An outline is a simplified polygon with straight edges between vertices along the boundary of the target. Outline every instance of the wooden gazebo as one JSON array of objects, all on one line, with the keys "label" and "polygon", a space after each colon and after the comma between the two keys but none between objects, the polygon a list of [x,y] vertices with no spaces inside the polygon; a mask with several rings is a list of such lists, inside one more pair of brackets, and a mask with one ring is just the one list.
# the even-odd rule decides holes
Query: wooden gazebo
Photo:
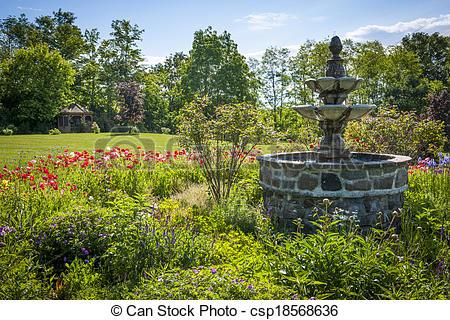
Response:
[{"label": "wooden gazebo", "polygon": [[90,132],[91,125],[93,121],[93,112],[89,111],[85,108],[78,104],[73,103],[61,110],[58,119],[58,129],[62,132]]}]

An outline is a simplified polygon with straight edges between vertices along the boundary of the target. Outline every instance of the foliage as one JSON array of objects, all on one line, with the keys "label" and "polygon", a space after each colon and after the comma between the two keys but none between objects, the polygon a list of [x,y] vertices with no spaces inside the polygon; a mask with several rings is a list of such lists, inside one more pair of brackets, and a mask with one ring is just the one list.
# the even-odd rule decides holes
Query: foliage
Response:
[{"label": "foliage", "polygon": [[185,145],[190,148],[197,155],[211,192],[215,201],[219,202],[228,197],[244,160],[251,155],[255,147],[261,140],[265,133],[264,127],[258,118],[258,111],[255,106],[248,104],[230,104],[217,106],[215,114],[212,118],[208,118],[208,100],[204,98],[188,105],[183,111],[181,129]]},{"label": "foliage", "polygon": [[8,118],[12,122],[23,130],[30,130],[32,126],[40,122],[47,123],[54,119],[60,110],[61,106],[66,104],[69,93],[70,86],[73,82],[74,71],[68,62],[64,60],[58,52],[54,51],[50,51],[46,45],[39,45],[26,49],[19,49],[11,59],[5,60],[2,64],[2,76],[0,80],[4,90],[1,102]]},{"label": "foliage", "polygon": [[8,128],[3,128],[5,129],[2,129],[1,133],[4,135],[13,135],[14,131],[12,129]]},{"label": "foliage", "polygon": [[423,76],[430,80],[438,80],[447,85],[450,74],[449,63],[449,57],[448,53],[450,49],[449,37],[440,34],[436,32],[432,34],[428,34],[423,32],[418,32],[405,36],[402,40],[403,46],[408,50],[415,53],[419,57],[422,71],[423,71]]},{"label": "foliage", "polygon": [[116,119],[128,125],[135,125],[141,122],[143,118],[144,114],[144,110],[143,106],[144,102],[140,89],[139,84],[135,82],[123,82],[118,84],[118,94],[120,98],[120,111]]},{"label": "foliage", "polygon": [[226,31],[220,35],[210,27],[206,29],[195,32],[192,47],[188,58],[183,66],[183,74],[181,79],[182,87],[182,91],[188,101],[193,101],[196,95],[201,96],[208,96],[210,99],[210,108],[223,104],[231,103],[250,102],[255,102],[255,81],[254,77],[245,61],[245,58],[238,52],[236,43],[231,39],[231,35]]},{"label": "foliage", "polygon": [[92,132],[96,134],[100,133],[100,128],[96,122],[94,121],[91,125],[91,132]]},{"label": "foliage", "polygon": [[416,113],[412,112],[399,111],[395,108],[379,108],[376,117],[372,116],[365,117],[359,121],[350,122],[345,130],[344,137],[352,150],[361,151],[365,151],[407,155],[417,159],[418,156],[435,155],[442,150],[447,142],[444,131],[444,126],[442,122],[419,118]]},{"label": "foliage", "polygon": [[450,139],[450,101],[449,94],[447,89],[443,89],[439,91],[429,94],[428,99],[429,104],[426,111],[426,114],[430,119],[435,120],[443,121],[445,125],[445,131],[448,139]]},{"label": "foliage", "polygon": [[48,133],[51,135],[57,135],[61,134],[61,131],[57,128],[52,128],[54,129],[50,129]]},{"label": "foliage", "polygon": [[288,101],[288,87],[290,80],[288,72],[289,50],[285,48],[277,49],[279,48],[271,47],[264,52],[260,63],[256,60],[254,70],[261,83],[260,89],[260,93],[263,98],[266,105],[272,110],[274,127],[279,127],[282,116],[283,107],[285,106]]}]

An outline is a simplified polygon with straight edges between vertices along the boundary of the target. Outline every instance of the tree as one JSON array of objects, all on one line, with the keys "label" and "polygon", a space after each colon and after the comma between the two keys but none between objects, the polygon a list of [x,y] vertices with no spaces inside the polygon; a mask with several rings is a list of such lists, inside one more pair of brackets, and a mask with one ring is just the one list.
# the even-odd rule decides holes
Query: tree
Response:
[{"label": "tree", "polygon": [[356,44],[355,53],[350,62],[351,62],[352,71],[351,75],[357,77],[364,79],[360,88],[351,95],[351,97],[356,98],[359,103],[368,103],[368,102],[377,104],[381,103],[383,96],[382,90],[383,86],[382,80],[386,67],[387,59],[383,45],[377,41],[370,41],[368,42]]},{"label": "tree", "polygon": [[413,52],[418,56],[420,65],[422,70],[422,75],[430,80],[438,80],[447,85],[450,74],[450,54],[449,56],[450,48],[450,37],[442,35],[436,32],[431,35],[421,32],[420,32],[405,36],[402,40],[402,44],[406,50]]},{"label": "tree", "polygon": [[111,114],[117,103],[117,84],[122,82],[135,81],[139,80],[141,74],[142,68],[140,64],[143,60],[141,52],[136,42],[142,40],[141,36],[144,30],[139,29],[138,25],[133,25],[127,20],[114,20],[111,26],[113,30],[110,34],[112,38],[102,41],[98,50],[99,58],[99,62],[101,66],[101,75],[100,80],[103,85],[104,95],[106,99],[106,106]]},{"label": "tree", "polygon": [[261,83],[260,92],[267,106],[272,109],[273,119],[274,124],[276,127],[280,125],[280,121],[282,117],[282,110],[288,99],[288,88],[291,80],[288,73],[289,65],[289,50],[285,48],[281,48],[269,47],[262,56],[261,62],[257,64],[256,73]]},{"label": "tree", "polygon": [[426,97],[428,89],[427,85],[427,81],[421,78],[422,71],[420,65],[417,55],[412,52],[406,50],[401,46],[397,46],[392,48],[387,56],[386,63],[384,67],[383,77],[382,81],[384,86],[383,88],[384,102],[387,104],[393,104],[398,105],[399,109],[404,110],[413,110],[420,111],[426,106]]},{"label": "tree", "polygon": [[77,60],[76,64],[78,71],[76,75],[75,90],[77,97],[81,104],[89,106],[90,110],[95,113],[99,111],[102,100],[101,96],[101,85],[100,81],[101,67],[99,60],[98,48],[100,36],[96,28],[91,30],[86,30],[84,35],[85,45],[84,54]]},{"label": "tree", "polygon": [[100,50],[101,57],[107,75],[118,82],[122,82],[136,79],[137,74],[142,70],[140,64],[143,60],[141,51],[136,43],[142,40],[142,33],[145,31],[136,25],[132,25],[130,21],[126,20],[114,20],[111,25],[112,31],[109,35],[113,38],[103,41]]},{"label": "tree", "polygon": [[187,101],[193,101],[196,95],[203,96],[208,96],[211,104],[210,109],[217,105],[235,102],[256,101],[256,81],[247,64],[244,57],[238,52],[236,43],[231,39],[231,35],[226,31],[220,35],[210,27],[205,30],[200,30],[195,32],[192,47],[189,57],[184,65],[182,80],[182,89]]},{"label": "tree", "polygon": [[33,39],[36,35],[36,31],[35,27],[28,19],[25,14],[21,14],[19,17],[9,16],[1,21],[0,26],[0,46],[1,50],[0,55],[0,59],[11,57],[14,50],[27,47],[29,45],[33,42]]},{"label": "tree", "polygon": [[426,114],[430,119],[434,120],[438,120],[443,122],[445,126],[445,130],[447,137],[450,142],[450,99],[448,89],[445,88],[437,92],[430,93],[428,96],[428,105]]},{"label": "tree", "polygon": [[119,83],[117,88],[119,97],[119,101],[120,111],[117,117],[119,121],[128,125],[136,125],[142,122],[144,114],[144,107],[143,109],[144,101],[141,92],[140,87],[138,83],[133,81]]},{"label": "tree", "polygon": [[70,12],[66,12],[59,9],[57,12],[53,12],[53,16],[42,16],[37,18],[35,23],[38,34],[37,36],[39,41],[48,45],[51,50],[58,50],[63,58],[69,61],[73,61],[78,58],[84,49],[84,41],[83,36],[79,27],[75,25],[76,16]]},{"label": "tree", "polygon": [[1,100],[3,108],[11,122],[20,128],[24,131],[35,128],[39,123],[47,124],[52,121],[66,103],[70,92],[70,87],[73,83],[74,77],[74,71],[69,63],[61,57],[60,53],[56,51],[50,51],[47,45],[41,44],[30,48],[17,50],[13,57],[4,61],[1,66],[2,73],[0,78],[4,92]]},{"label": "tree", "polygon": [[209,102],[206,97],[192,101],[183,109],[181,127],[182,143],[196,155],[213,197],[215,201],[219,203],[223,200],[227,199],[240,171],[241,166],[245,160],[252,152],[257,144],[263,141],[264,137],[267,132],[261,123],[257,107],[247,103],[217,105],[214,117],[209,117],[208,110]]},{"label": "tree", "polygon": [[171,125],[172,120],[169,114],[169,106],[170,100],[165,95],[166,93],[163,89],[167,83],[166,74],[162,73],[152,73],[145,75],[144,101],[145,117],[145,124],[148,129],[153,132],[161,132],[161,128],[164,127],[174,129]]}]

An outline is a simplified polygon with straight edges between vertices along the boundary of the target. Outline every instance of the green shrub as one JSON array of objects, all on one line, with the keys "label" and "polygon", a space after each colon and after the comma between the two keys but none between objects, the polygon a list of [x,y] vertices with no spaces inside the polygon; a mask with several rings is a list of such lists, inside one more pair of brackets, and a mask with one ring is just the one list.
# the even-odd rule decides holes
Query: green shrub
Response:
[{"label": "green shrub", "polygon": [[6,128],[1,131],[3,135],[13,135],[14,131],[12,129]]},{"label": "green shrub", "polygon": [[165,134],[169,134],[171,133],[171,129],[166,127],[161,127],[161,133]]},{"label": "green shrub", "polygon": [[96,134],[100,133],[100,129],[99,125],[95,122],[94,121],[91,125],[91,131]]},{"label": "green shrub", "polygon": [[61,134],[61,131],[57,128],[52,128],[54,129],[50,129],[48,133],[51,135],[57,135]]},{"label": "green shrub", "polygon": [[66,270],[56,282],[55,285],[54,293],[58,299],[84,300],[101,299],[106,299],[109,295],[108,291],[102,287],[102,275],[95,270],[93,261],[87,262],[81,259],[77,258],[73,262],[66,264],[67,268]]},{"label": "green shrub", "polygon": [[411,156],[413,158],[430,155],[436,156],[438,152],[442,152],[444,147],[447,142],[444,129],[444,125],[441,121],[437,121],[426,119],[420,119],[415,112],[401,112],[394,108],[379,108],[377,115],[364,117],[359,121],[353,121],[349,123],[344,133],[344,137],[351,150],[358,151],[398,154]]}]

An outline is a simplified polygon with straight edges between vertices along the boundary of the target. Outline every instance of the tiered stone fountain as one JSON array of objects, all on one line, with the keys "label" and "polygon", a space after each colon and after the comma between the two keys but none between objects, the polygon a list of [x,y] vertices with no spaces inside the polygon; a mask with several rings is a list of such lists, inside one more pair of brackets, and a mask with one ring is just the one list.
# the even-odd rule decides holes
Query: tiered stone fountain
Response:
[{"label": "tiered stone fountain", "polygon": [[318,94],[324,104],[319,106],[305,105],[293,107],[301,116],[319,121],[319,125],[324,134],[316,151],[271,154],[260,156],[260,182],[264,191],[264,200],[267,211],[272,214],[279,229],[288,231],[296,228],[292,221],[301,217],[306,231],[314,229],[309,221],[314,220],[315,208],[323,207],[323,199],[328,198],[332,203],[329,209],[340,208],[350,215],[357,215],[363,229],[376,226],[378,222],[387,221],[392,212],[402,207],[404,200],[403,194],[407,187],[407,166],[411,158],[398,155],[349,152],[341,135],[348,121],[358,119],[372,111],[376,106],[366,104],[346,105],[344,103],[349,93],[358,88],[363,80],[347,76],[343,61],[339,56],[343,46],[338,36],[334,36],[329,47],[333,57],[327,61],[326,77],[306,80],[306,85]]}]

